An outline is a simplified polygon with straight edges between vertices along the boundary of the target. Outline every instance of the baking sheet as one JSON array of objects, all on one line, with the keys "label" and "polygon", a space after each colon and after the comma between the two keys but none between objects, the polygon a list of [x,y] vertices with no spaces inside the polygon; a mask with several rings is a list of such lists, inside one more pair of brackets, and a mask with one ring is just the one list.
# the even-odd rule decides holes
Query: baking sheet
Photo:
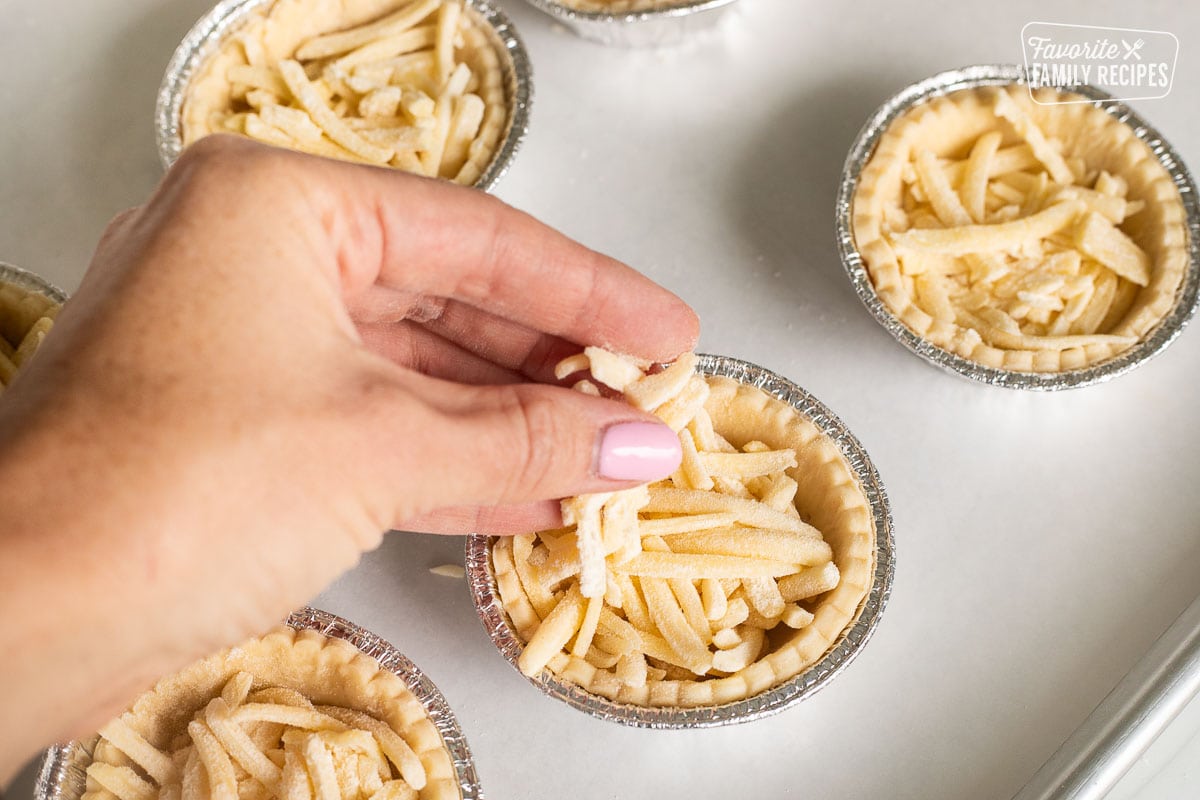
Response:
[{"label": "baking sheet", "polygon": [[[618,256],[686,297],[703,319],[702,349],[742,357],[789,377],[835,408],[885,474],[904,549],[884,623],[854,666],[813,698],[779,715],[736,728],[677,732],[635,730],[599,722],[537,694],[503,661],[478,623],[465,584],[427,573],[436,564],[461,562],[462,539],[395,536],[314,602],[399,643],[445,693],[469,738],[483,786],[494,797],[733,797],[752,789],[771,798],[803,790],[816,797],[1011,798],[1195,597],[1200,575],[1195,519],[1200,518],[1200,426],[1194,425],[1200,345],[1194,324],[1159,358],[1109,384],[1048,395],[1002,392],[939,373],[904,351],[864,310],[839,265],[833,234],[833,200],[846,152],[862,123],[891,94],[915,80],[965,64],[1019,60],[1021,26],[1037,18],[1105,24],[1117,19],[1178,35],[1183,65],[1200,36],[1200,20],[1185,4],[1142,9],[1077,1],[942,5],[861,1],[852,14],[833,4],[739,2],[714,36],[671,49],[625,50],[584,42],[521,0],[502,0],[536,64],[538,100],[530,135],[497,193],[597,249]],[[0,32],[0,83],[18,117],[0,130],[0,258],[27,267],[73,292],[109,217],[144,199],[161,176],[150,109],[166,62],[185,32],[211,4],[198,0],[47,0],[10,7]],[[1195,168],[1200,162],[1199,88],[1182,71],[1168,99],[1133,103]],[[1200,744],[1173,736],[1179,751],[1139,796],[1152,800],[1190,796]]]}]

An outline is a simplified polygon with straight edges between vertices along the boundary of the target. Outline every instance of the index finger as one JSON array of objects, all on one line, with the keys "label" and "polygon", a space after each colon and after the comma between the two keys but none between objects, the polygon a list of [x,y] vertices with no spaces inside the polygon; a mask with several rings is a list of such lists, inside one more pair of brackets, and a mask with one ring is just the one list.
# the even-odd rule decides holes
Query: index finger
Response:
[{"label": "index finger", "polygon": [[323,218],[330,221],[346,296],[369,292],[376,285],[416,296],[453,298],[530,328],[583,344],[593,344],[654,361],[670,360],[695,346],[700,325],[694,311],[678,297],[624,264],[581,245],[530,216],[481,191],[393,171],[329,161],[322,165]]}]

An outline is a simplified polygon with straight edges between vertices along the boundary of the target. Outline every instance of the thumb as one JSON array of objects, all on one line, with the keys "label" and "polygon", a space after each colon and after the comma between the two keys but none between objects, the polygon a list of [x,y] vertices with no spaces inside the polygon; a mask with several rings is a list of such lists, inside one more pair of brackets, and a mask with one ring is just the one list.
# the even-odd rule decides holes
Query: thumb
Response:
[{"label": "thumb", "polygon": [[[398,497],[397,520],[449,506],[466,505],[482,506],[523,504],[587,493],[617,490],[666,477],[678,467],[682,456],[677,434],[656,418],[617,401],[594,397],[560,387],[532,383],[495,386],[467,386],[409,374],[422,385],[408,396],[404,440],[389,448],[394,482],[407,497]],[[413,414],[413,394],[422,400]]]}]

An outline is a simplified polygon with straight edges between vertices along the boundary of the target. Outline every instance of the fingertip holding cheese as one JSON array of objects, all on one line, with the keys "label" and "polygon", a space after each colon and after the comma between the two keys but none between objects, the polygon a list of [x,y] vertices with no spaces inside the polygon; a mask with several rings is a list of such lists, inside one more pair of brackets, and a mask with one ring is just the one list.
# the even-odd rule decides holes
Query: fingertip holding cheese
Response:
[{"label": "fingertip holding cheese", "polygon": [[888,126],[860,176],[852,211],[855,240],[878,295],[902,323],[933,344],[988,366],[1027,371],[1061,371],[1103,361],[1134,346],[1169,311],[1186,262],[1182,207],[1170,175],[1128,125],[1088,103],[1062,104],[1059,95],[1031,100],[1024,86],[959,90],[913,107]]}]

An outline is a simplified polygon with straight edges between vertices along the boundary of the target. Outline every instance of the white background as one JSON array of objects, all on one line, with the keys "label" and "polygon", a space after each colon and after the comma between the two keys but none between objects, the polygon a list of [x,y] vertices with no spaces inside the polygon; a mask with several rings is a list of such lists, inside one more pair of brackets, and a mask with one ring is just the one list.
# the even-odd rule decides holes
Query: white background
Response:
[{"label": "white background", "polygon": [[[715,731],[654,732],[599,722],[541,695],[499,657],[476,619],[464,582],[429,575],[429,566],[462,560],[462,540],[397,534],[314,602],[392,640],[439,684],[461,721],[489,798],[554,798],[1007,798],[1015,792],[1200,590],[1197,392],[1200,373],[1200,331],[1190,330],[1160,358],[1106,386],[1049,395],[1013,393],[942,374],[906,351],[869,317],[842,272],[832,237],[834,196],[845,153],[864,119],[891,94],[912,81],[961,64],[1020,61],[1019,30],[1031,19],[1169,30],[1181,39],[1177,85],[1168,98],[1136,104],[1194,166],[1200,168],[1200,108],[1194,63],[1200,48],[1200,11],[1181,2],[830,3],[813,0],[744,0],[718,33],[673,50],[627,51],[583,42],[518,0],[503,0],[535,62],[532,131],[497,194],[590,245],[626,260],[691,301],[704,321],[701,348],[762,364],[802,384],[841,415],[872,455],[890,492],[895,515],[898,568],[893,596],[876,636],[853,666],[814,698],[771,719]],[[69,291],[75,289],[107,219],[145,197],[160,175],[151,122],[156,89],[170,53],[210,0],[0,0],[0,259],[40,272]],[[1200,709],[1192,708],[1114,794],[1123,798],[1194,798],[1200,774]],[[29,770],[12,790],[17,800],[29,797]]]}]

